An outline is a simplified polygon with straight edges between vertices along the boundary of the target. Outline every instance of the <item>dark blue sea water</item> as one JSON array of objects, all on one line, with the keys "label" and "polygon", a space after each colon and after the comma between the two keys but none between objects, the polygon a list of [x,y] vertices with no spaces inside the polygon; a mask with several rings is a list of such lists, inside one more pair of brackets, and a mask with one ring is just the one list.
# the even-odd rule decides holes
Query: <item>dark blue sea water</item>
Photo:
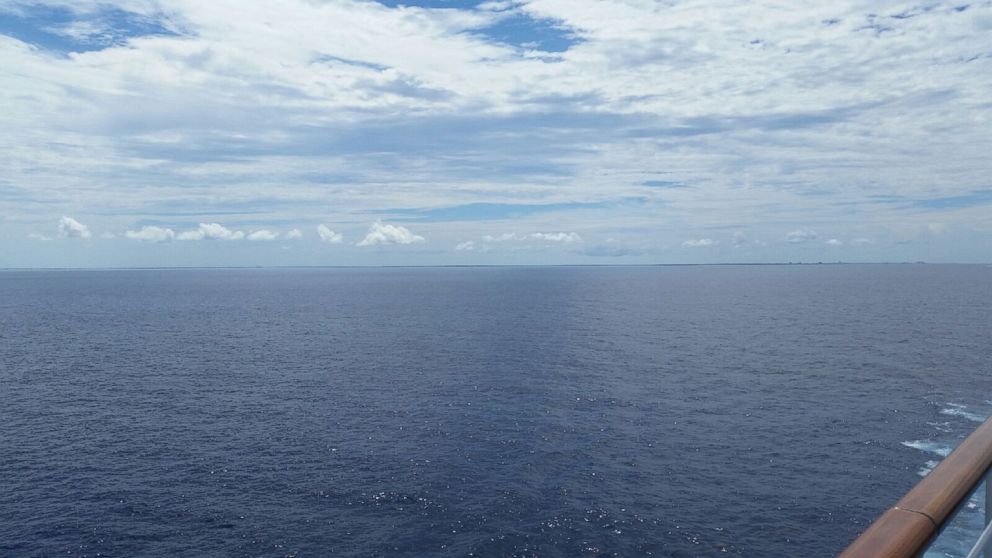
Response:
[{"label": "dark blue sea water", "polygon": [[992,268],[983,266],[842,266],[34,271],[0,271],[0,556],[387,556],[392,557],[831,556],[918,481],[921,468],[945,447],[952,447],[992,410]]}]

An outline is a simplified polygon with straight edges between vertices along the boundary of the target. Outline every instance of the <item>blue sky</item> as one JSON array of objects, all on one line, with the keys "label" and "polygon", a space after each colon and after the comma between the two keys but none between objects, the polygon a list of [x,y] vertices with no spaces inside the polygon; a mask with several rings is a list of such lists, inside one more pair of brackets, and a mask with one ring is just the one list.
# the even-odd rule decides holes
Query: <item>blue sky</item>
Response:
[{"label": "blue sky", "polygon": [[275,265],[588,264],[825,261],[992,261],[992,2],[918,4],[883,1],[761,3],[620,0],[434,1],[430,2],[195,0],[45,1],[0,0],[0,248],[0,267]]}]

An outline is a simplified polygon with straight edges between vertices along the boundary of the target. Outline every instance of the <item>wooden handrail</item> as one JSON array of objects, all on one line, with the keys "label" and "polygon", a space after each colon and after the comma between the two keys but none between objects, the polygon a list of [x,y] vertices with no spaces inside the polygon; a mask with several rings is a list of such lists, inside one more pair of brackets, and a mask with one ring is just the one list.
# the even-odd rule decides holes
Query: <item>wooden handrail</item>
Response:
[{"label": "wooden handrail", "polygon": [[963,499],[972,492],[992,465],[992,417],[983,423],[946,458],[901,499],[896,505],[881,516],[841,554],[838,558],[911,558],[917,555],[950,517]]}]

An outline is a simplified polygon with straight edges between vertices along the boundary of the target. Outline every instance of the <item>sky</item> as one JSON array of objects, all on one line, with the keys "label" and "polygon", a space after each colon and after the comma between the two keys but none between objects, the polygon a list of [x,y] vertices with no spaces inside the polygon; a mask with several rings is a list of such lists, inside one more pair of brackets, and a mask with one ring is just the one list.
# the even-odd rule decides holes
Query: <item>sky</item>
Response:
[{"label": "sky", "polygon": [[863,261],[992,262],[992,0],[910,3],[884,0],[821,2],[586,0],[469,1],[203,0],[0,0],[0,267],[83,267],[341,265],[602,264]]}]

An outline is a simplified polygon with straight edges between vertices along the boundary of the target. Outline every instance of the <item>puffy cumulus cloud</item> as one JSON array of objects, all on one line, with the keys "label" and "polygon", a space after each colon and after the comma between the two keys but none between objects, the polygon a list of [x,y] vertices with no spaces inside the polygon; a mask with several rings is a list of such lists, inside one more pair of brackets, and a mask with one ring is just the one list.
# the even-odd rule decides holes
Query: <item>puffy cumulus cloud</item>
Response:
[{"label": "puffy cumulus cloud", "polygon": [[297,239],[302,238],[303,234],[299,229],[294,228],[285,234],[285,239],[289,240],[293,240]]},{"label": "puffy cumulus cloud", "polygon": [[703,238],[701,239],[690,239],[683,242],[682,245],[684,247],[709,247],[718,244],[718,241],[708,238]]},{"label": "puffy cumulus cloud", "polygon": [[477,246],[474,241],[469,240],[469,241],[462,242],[457,244],[454,249],[457,251],[472,251],[476,250]]},{"label": "puffy cumulus cloud", "polygon": [[58,226],[59,235],[64,238],[79,238],[86,239],[90,238],[92,234],[87,226],[72,218],[64,215],[60,220]]},{"label": "puffy cumulus cloud", "polygon": [[387,224],[378,221],[372,224],[367,234],[361,241],[356,244],[359,246],[371,246],[385,244],[395,244],[406,245],[425,242],[425,237],[413,233],[408,229],[402,226]]},{"label": "puffy cumulus cloud", "polygon": [[261,229],[252,232],[247,235],[246,239],[250,241],[273,241],[279,239],[279,233],[265,229]]},{"label": "puffy cumulus cloud", "polygon": [[188,241],[211,240],[224,240],[228,241],[245,239],[245,234],[241,231],[233,231],[217,223],[201,223],[197,229],[186,231],[176,234],[175,238],[178,240]]},{"label": "puffy cumulus cloud", "polygon": [[799,229],[788,232],[785,236],[785,241],[789,243],[806,243],[814,241],[819,237],[814,231],[806,229]]},{"label": "puffy cumulus cloud", "polygon": [[843,242],[841,240],[834,238],[832,238],[825,241],[825,244],[831,246],[842,246]]},{"label": "puffy cumulus cloud", "polygon": [[581,238],[576,232],[561,232],[547,233],[539,232],[530,234],[531,239],[539,240],[548,242],[565,243],[570,243],[581,242]]},{"label": "puffy cumulus cloud", "polygon": [[343,235],[334,231],[323,224],[318,224],[317,229],[318,235],[321,241],[332,244],[338,244],[343,242]]},{"label": "puffy cumulus cloud", "polygon": [[175,233],[172,229],[155,226],[145,226],[136,231],[132,230],[125,231],[124,236],[129,239],[145,242],[150,242],[154,243],[171,241],[176,237]]}]

